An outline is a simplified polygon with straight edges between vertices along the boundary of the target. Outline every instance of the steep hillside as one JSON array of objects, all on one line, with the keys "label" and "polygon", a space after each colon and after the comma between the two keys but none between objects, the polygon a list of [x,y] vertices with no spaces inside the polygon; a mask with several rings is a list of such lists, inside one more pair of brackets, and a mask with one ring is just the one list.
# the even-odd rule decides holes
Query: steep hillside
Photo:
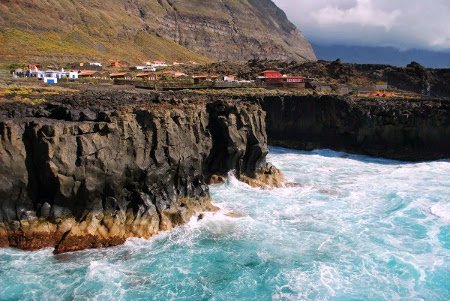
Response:
[{"label": "steep hillside", "polygon": [[119,59],[135,62],[148,59],[189,60],[204,62],[215,59],[223,60],[242,61],[256,57],[286,60],[315,60],[315,55],[310,45],[292,23],[288,21],[285,14],[269,0],[235,0],[231,1],[219,0],[205,1],[195,0],[57,0],[5,0],[0,2],[0,60],[21,58],[50,59],[57,61],[67,61],[84,58],[95,59]]}]

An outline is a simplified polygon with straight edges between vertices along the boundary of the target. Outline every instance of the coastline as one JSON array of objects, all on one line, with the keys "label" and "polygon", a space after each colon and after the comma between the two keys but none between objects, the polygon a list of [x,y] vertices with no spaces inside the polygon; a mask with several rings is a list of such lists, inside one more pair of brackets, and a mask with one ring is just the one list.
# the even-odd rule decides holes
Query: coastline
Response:
[{"label": "coastline", "polygon": [[[1,211],[0,246],[33,250],[45,247],[55,247],[55,253],[123,244],[128,237],[148,238],[162,230],[167,230],[184,223],[203,212],[216,210],[211,204],[208,183],[222,182],[229,172],[234,170],[237,178],[254,187],[283,187],[283,174],[265,163],[269,144],[293,147],[302,150],[325,148],[403,160],[431,160],[450,157],[450,103],[443,101],[356,100],[338,96],[272,95],[228,95],[184,93],[150,93],[139,91],[110,91],[97,89],[56,95],[39,104],[5,103],[0,107],[0,144]],[[433,111],[436,116],[432,119],[427,118]]]}]

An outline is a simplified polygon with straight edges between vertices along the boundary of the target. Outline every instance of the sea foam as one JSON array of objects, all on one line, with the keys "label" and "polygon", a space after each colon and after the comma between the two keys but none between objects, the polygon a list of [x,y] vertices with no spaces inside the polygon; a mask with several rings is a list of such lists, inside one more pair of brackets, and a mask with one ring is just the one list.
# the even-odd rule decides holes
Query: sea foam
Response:
[{"label": "sea foam", "polygon": [[221,209],[217,212],[208,213],[201,219],[193,218],[188,224],[157,235],[150,240],[130,239],[122,246],[106,249],[91,250],[54,256],[50,250],[28,252],[6,249],[0,251],[0,299],[11,300],[47,299],[52,300],[321,300],[448,300],[450,295],[448,280],[450,276],[450,187],[450,163],[446,161],[411,163],[380,159],[322,150],[311,152],[301,152],[272,147],[268,160],[283,171],[288,179],[299,185],[272,190],[256,189],[240,182],[230,174],[225,184],[211,186],[213,201]]}]

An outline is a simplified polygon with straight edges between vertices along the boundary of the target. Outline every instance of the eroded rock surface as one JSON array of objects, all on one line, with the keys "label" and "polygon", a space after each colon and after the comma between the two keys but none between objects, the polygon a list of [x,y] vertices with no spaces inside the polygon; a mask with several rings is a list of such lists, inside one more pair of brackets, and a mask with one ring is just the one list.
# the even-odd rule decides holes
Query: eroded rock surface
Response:
[{"label": "eroded rock surface", "polygon": [[188,222],[190,218],[202,212],[216,210],[211,200],[207,184],[212,174],[225,174],[232,169],[251,178],[263,162],[267,153],[267,141],[265,131],[265,115],[259,106],[249,103],[204,98],[187,99],[148,94],[108,93],[98,95],[86,93],[60,98],[58,102],[31,107],[15,104],[2,106],[0,125],[0,248],[8,246],[31,250],[54,246],[56,253],[122,244],[129,237],[148,238],[157,233]]}]

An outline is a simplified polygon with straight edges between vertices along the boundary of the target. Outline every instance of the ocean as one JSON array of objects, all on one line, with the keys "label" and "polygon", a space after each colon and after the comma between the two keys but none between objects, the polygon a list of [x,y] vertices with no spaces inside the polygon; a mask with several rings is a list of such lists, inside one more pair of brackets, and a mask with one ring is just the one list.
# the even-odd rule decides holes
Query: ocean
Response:
[{"label": "ocean", "polygon": [[296,184],[285,188],[270,190],[252,188],[230,176],[227,183],[210,187],[214,201],[221,209],[218,213],[207,213],[202,220],[192,219],[190,223],[169,232],[162,233],[150,240],[130,239],[124,245],[107,249],[88,250],[54,256],[51,249],[29,252],[12,249],[0,249],[0,300],[266,300],[450,300],[450,160],[418,163],[401,162],[323,150],[304,152],[272,147],[267,160],[282,169],[289,181]]}]

